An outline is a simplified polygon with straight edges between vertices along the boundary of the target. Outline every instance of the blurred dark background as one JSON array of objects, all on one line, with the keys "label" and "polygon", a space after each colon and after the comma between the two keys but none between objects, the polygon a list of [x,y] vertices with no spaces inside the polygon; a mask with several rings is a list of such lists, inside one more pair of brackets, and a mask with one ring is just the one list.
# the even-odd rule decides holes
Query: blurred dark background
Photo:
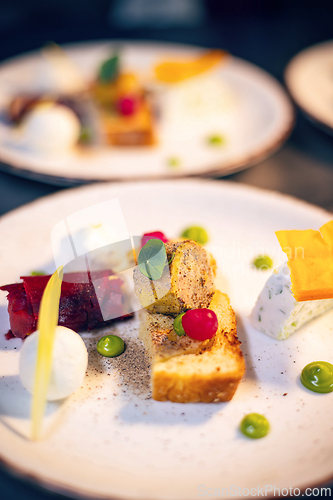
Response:
[{"label": "blurred dark background", "polygon": [[[205,47],[224,48],[234,55],[250,61],[266,70],[282,82],[284,69],[292,57],[308,46],[333,38],[333,1],[317,0],[92,0],[0,0],[0,61],[24,52],[38,49],[47,42],[53,41],[59,44],[82,41],[108,39],[153,40],[193,44]],[[333,154],[332,137],[315,128],[302,114],[298,113],[296,126],[287,144],[295,152],[301,152],[308,159],[308,167],[304,176],[303,160],[294,155],[288,155],[269,167],[265,163],[249,170],[232,175],[230,179],[294,195],[333,211]],[[15,178],[4,172],[0,172],[0,215],[36,198],[57,191],[56,187],[28,180]],[[0,164],[1,170],[6,170],[6,166]]]},{"label": "blurred dark background", "polygon": [[299,51],[309,45],[331,38],[333,33],[333,2],[322,0],[205,0],[201,1],[195,0],[50,0],[1,0],[0,5],[0,60],[20,53],[36,49],[50,40],[58,43],[109,38],[143,39],[190,43],[205,46],[224,47],[235,55],[249,60],[268,70],[275,76],[281,79],[286,62]]},{"label": "blurred dark background", "polygon": [[[0,61],[21,53],[37,49],[49,41],[64,43],[103,39],[153,40],[194,44],[206,47],[224,48],[234,55],[250,61],[266,70],[282,82],[284,69],[291,58],[301,50],[313,44],[333,38],[333,1],[313,0],[104,0],[0,0]],[[257,185],[295,195],[333,211],[333,140],[331,136],[316,128],[298,112],[296,126],[284,149],[272,158],[248,170],[229,176],[231,180]],[[57,191],[57,187],[14,177],[7,173],[0,172],[0,214],[41,196]],[[0,500],[45,500],[54,496],[16,479],[0,468]]]}]

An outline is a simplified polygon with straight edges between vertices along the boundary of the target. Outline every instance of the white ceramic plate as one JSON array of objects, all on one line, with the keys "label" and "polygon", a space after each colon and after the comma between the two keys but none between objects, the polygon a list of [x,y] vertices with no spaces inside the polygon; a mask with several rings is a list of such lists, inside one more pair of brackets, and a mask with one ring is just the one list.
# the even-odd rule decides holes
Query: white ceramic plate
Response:
[{"label": "white ceramic plate", "polygon": [[307,48],[293,58],[287,67],[285,73],[285,80],[288,88],[293,98],[298,105],[312,120],[316,124],[333,134],[333,40]]},{"label": "white ceramic plate", "polygon": [[[43,156],[13,147],[8,124],[0,123],[0,159],[12,172],[58,184],[99,180],[119,180],[179,177],[193,175],[216,175],[221,176],[252,165],[268,156],[280,147],[290,132],[294,122],[293,108],[281,86],[269,75],[254,65],[236,58],[232,58],[220,70],[218,76],[228,90],[232,104],[226,105],[225,111],[211,123],[205,117],[205,126],[200,128],[200,134],[193,123],[187,123],[180,132],[168,118],[161,121],[160,140],[159,146],[133,149],[119,148],[99,148],[89,153],[72,152],[58,158]],[[82,71],[83,76],[90,81],[95,77],[98,66],[115,48],[121,46],[123,66],[145,75],[157,61],[162,61],[163,57],[196,56],[201,50],[193,47],[150,43],[129,44],[121,42],[107,43],[98,42],[68,47],[68,53]],[[49,68],[39,52],[14,58],[0,65],[0,108],[5,109],[11,95],[24,91],[44,90],[53,86],[45,76],[39,76]],[[208,144],[207,137],[213,133],[222,134],[227,139],[224,147],[213,147]],[[181,162],[179,168],[168,167],[168,160],[175,157]]]},{"label": "white ceramic plate", "polygon": [[[0,335],[0,459],[13,469],[50,489],[65,492],[69,495],[128,499],[193,499],[204,495],[226,496],[226,487],[230,496],[244,496],[248,488],[265,488],[272,495],[271,488],[304,488],[324,481],[333,476],[332,394],[316,394],[304,389],[299,380],[301,369],[312,360],[333,360],[332,328],[333,311],[313,321],[285,341],[276,341],[250,327],[247,317],[267,277],[267,273],[250,270],[251,259],[262,251],[272,256],[277,266],[285,260],[274,234],[275,229],[316,228],[332,218],[332,214],[292,198],[232,183],[191,180],[163,183],[96,185],[65,192],[43,199],[3,217],[0,222],[1,242],[0,274],[2,283],[10,283],[34,269],[53,271],[50,233],[54,225],[63,218],[85,207],[119,197],[129,234],[141,234],[146,231],[160,229],[172,237],[191,224],[200,224],[208,230],[211,238],[209,246],[224,274],[217,277],[220,288],[228,293],[237,316],[239,336],[246,362],[246,374],[231,402],[212,404],[180,404],[150,400],[148,365],[138,337],[138,323],[136,319],[115,326],[110,330],[126,339],[127,352],[118,358],[108,360],[96,354],[95,345],[102,332],[84,335],[90,353],[89,370],[83,386],[64,405],[48,405],[47,436],[42,442],[28,441],[30,398],[18,379],[19,339],[6,340]],[[272,432],[263,439],[251,440],[241,435],[238,429],[241,419],[249,412],[264,413],[270,422]],[[1,293],[1,333],[8,329],[5,293]]]}]

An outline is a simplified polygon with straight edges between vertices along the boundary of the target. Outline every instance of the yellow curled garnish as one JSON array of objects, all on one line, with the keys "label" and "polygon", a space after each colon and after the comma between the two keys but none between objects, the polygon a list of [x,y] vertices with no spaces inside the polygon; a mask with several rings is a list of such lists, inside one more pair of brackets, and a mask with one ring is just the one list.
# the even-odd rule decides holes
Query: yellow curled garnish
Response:
[{"label": "yellow curled garnish", "polygon": [[311,230],[301,230],[277,231],[276,235],[283,251],[288,255],[288,265],[290,269],[292,288],[292,293],[297,301],[317,300],[322,299],[333,298],[333,221],[331,221],[321,227],[319,231]]},{"label": "yellow curled garnish", "polygon": [[52,354],[56,327],[58,323],[59,309],[59,305],[63,275],[63,265],[51,276],[43,293],[39,312],[38,323],[39,336],[36,369],[32,408],[32,439],[36,441],[39,437],[46,404],[47,394],[50,379],[52,364]]},{"label": "yellow curled garnish", "polygon": [[165,61],[159,64],[155,68],[155,74],[157,79],[165,83],[175,83],[198,75],[212,68],[226,58],[227,52],[220,50],[212,50],[197,58],[192,60],[174,61]]}]

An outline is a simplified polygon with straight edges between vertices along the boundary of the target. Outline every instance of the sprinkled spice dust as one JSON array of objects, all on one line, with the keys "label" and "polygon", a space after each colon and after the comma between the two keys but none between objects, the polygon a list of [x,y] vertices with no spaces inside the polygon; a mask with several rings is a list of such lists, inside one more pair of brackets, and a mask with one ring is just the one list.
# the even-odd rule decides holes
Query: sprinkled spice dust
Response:
[{"label": "sprinkled spice dust", "polygon": [[[199,425],[208,421],[213,418],[218,407],[207,408],[206,405],[198,406],[195,412],[188,411],[184,406],[167,402],[162,404],[153,400],[151,396],[150,363],[143,345],[138,337],[139,325],[139,319],[137,314],[132,320],[87,333],[83,333],[82,337],[88,350],[89,358],[87,374],[81,388],[75,396],[75,402],[69,399],[67,411],[70,418],[75,420],[83,417],[87,423],[95,428],[102,427],[107,430],[107,436],[112,446],[127,447],[131,450],[131,456],[142,453],[142,449],[145,445],[141,425],[148,426],[154,435],[154,441],[163,454],[167,454],[177,460],[192,460],[194,450],[191,444],[185,453],[179,454],[179,447],[174,445],[186,438],[181,430],[191,425]],[[105,335],[116,335],[122,338],[126,344],[126,350],[120,356],[113,358],[107,358],[100,355],[96,349],[97,341]],[[105,440],[92,436],[96,453],[109,453],[109,447]],[[160,428],[165,425],[171,429],[170,436],[160,432]],[[78,428],[79,439],[84,436],[83,430]]]},{"label": "sprinkled spice dust", "polygon": [[[98,384],[108,384],[112,382],[116,382],[120,392],[125,397],[139,396],[141,400],[151,398],[150,385],[150,364],[142,344],[136,337],[136,324],[123,324],[120,332],[117,327],[107,328],[93,332],[87,335],[84,339],[88,351],[89,359],[88,368],[86,380],[86,384],[91,385],[90,381],[95,379]],[[125,351],[117,357],[109,358],[101,356],[96,349],[97,342],[102,337],[109,334],[118,336],[123,339],[126,345]],[[105,376],[110,376],[110,379],[106,380]],[[96,389],[99,386],[95,385]]]}]

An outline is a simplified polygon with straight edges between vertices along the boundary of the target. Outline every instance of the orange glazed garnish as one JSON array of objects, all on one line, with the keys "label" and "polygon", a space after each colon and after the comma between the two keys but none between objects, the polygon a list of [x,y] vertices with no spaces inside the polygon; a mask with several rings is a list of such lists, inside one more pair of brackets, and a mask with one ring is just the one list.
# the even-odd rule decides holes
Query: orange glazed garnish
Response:
[{"label": "orange glazed garnish", "polygon": [[292,293],[297,301],[301,301],[333,298],[333,221],[331,221],[321,227],[319,231],[311,230],[301,230],[279,231],[275,233],[283,251],[288,255],[288,264],[291,273]]},{"label": "orange glazed garnish", "polygon": [[176,83],[203,73],[219,63],[227,57],[227,52],[220,50],[212,50],[197,58],[192,60],[170,61],[164,61],[155,67],[155,73],[158,80],[167,83]]}]

